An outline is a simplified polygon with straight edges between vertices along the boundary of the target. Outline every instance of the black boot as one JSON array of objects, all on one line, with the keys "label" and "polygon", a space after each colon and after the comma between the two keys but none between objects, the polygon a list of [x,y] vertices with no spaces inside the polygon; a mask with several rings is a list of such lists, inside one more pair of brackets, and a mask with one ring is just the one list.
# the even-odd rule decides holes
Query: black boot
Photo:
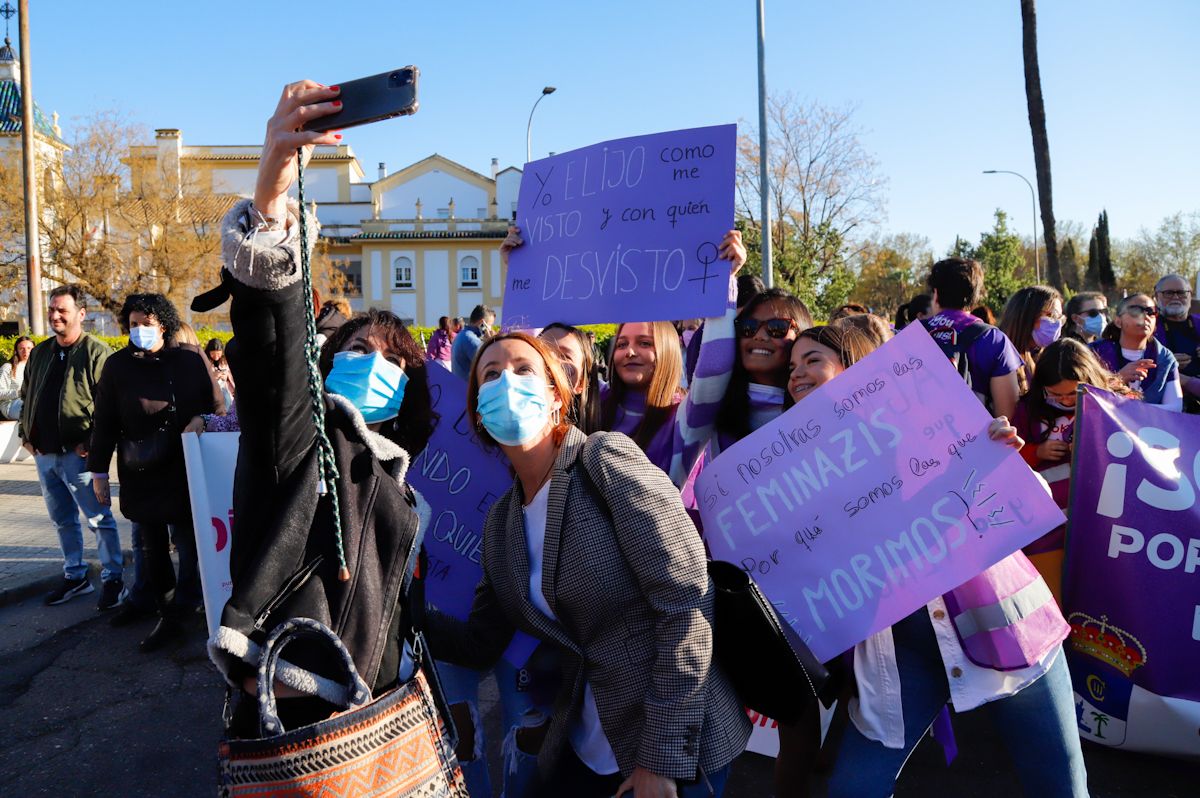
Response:
[{"label": "black boot", "polygon": [[141,621],[141,620],[153,617],[155,613],[151,610],[128,601],[118,606],[117,610],[112,616],[110,620],[111,627],[124,627]]},{"label": "black boot", "polygon": [[154,629],[139,645],[140,650],[145,653],[154,652],[182,638],[185,630],[177,612],[173,607],[167,607],[160,610],[160,618]]}]

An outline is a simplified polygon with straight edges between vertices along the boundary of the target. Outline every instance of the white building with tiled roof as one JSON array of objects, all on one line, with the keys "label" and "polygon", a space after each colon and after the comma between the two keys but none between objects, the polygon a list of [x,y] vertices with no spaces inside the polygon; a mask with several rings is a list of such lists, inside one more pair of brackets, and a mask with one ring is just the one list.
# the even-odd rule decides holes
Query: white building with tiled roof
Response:
[{"label": "white building with tiled roof", "polygon": [[[489,174],[480,173],[436,153],[392,173],[380,162],[375,181],[369,181],[350,145],[318,146],[305,172],[306,200],[315,203],[328,256],[343,270],[353,288],[349,298],[354,309],[383,308],[419,326],[435,326],[440,316],[468,316],[475,304],[488,304],[499,310],[504,277],[497,249],[515,212],[522,170],[512,167],[502,170],[493,158]],[[129,162],[134,187],[146,176],[178,174],[194,191],[252,196],[261,147],[257,145],[187,145],[179,129],[158,129],[155,144],[133,149]]]}]

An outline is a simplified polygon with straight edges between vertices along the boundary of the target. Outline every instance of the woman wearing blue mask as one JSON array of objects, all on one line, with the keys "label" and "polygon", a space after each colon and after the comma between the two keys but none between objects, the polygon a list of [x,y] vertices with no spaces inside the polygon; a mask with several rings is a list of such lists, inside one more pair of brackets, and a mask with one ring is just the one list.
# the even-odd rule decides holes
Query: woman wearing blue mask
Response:
[{"label": "woman wearing blue mask", "polygon": [[1089,345],[1101,337],[1108,323],[1107,314],[1107,298],[1101,292],[1082,292],[1071,295],[1064,310],[1065,324],[1062,337],[1071,338]]},{"label": "woman wearing blue mask", "polygon": [[517,629],[550,643],[562,657],[562,681],[538,756],[542,796],[720,796],[731,760],[742,752],[750,730],[748,719],[727,678],[712,661],[713,588],[707,575],[703,546],[672,482],[626,435],[599,431],[587,437],[570,423],[571,387],[556,354],[545,342],[518,332],[490,338],[476,354],[469,380],[467,407],[481,441],[502,447],[516,474],[513,486],[491,506],[483,535],[483,575],[466,623],[432,611],[430,644],[442,660],[481,669],[497,661]]},{"label": "woman wearing blue mask", "polygon": [[[152,651],[183,635],[183,619],[193,614],[201,599],[197,554],[180,434],[186,421],[199,413],[224,413],[222,394],[207,359],[198,348],[175,340],[181,322],[173,304],[161,294],[132,294],[125,300],[119,320],[129,333],[129,344],[106,361],[96,391],[93,433],[87,461],[97,499],[107,506],[111,501],[108,470],[115,450],[121,487],[120,510],[131,521],[136,576],[126,598],[111,621],[118,627],[158,613],[158,624],[141,643],[142,651]],[[179,554],[179,571],[176,577],[169,550],[172,537]],[[173,599],[166,600],[173,587]]]},{"label": "woman wearing blue mask", "polygon": [[1054,287],[1040,285],[1021,288],[1011,296],[1006,304],[998,327],[1009,339],[1020,354],[1025,368],[1018,370],[1019,395],[1025,395],[1029,390],[1038,356],[1043,349],[1060,338],[1064,322],[1062,296]]},{"label": "woman wearing blue mask", "polygon": [[[260,647],[272,630],[288,619],[307,616],[324,624],[341,638],[361,676],[376,697],[412,676],[414,618],[408,604],[418,556],[423,504],[405,481],[410,459],[424,448],[434,424],[422,350],[395,314],[373,310],[344,323],[323,344],[317,364],[325,386],[315,397],[310,391],[306,298],[302,278],[299,206],[286,195],[297,175],[297,148],[309,156],[314,145],[336,143],[339,135],[300,131],[302,120],[335,112],[338,89],[303,81],[286,87],[267,129],[253,199],[237,203],[222,221],[223,283],[193,302],[193,310],[210,310],[231,297],[230,318],[235,333],[227,352],[236,383],[241,437],[233,498],[235,523],[230,552],[231,593],[208,651],[238,699],[227,732],[236,737],[258,737],[258,712],[253,698]],[[340,662],[326,647],[299,641],[289,646],[276,674],[280,717],[286,730],[323,719],[345,706]],[[321,421],[339,477],[330,484],[321,477]],[[317,220],[305,209],[309,247],[319,238]]]}]

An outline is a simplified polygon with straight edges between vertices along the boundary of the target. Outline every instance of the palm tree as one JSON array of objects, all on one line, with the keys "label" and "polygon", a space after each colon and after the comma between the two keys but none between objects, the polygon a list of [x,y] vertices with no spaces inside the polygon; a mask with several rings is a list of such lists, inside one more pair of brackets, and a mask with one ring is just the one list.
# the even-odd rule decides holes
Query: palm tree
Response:
[{"label": "palm tree", "polygon": [[1031,130],[1047,264],[1047,281],[1061,291],[1064,287],[1060,268],[1052,204],[1051,171],[1048,139],[1038,60],[1035,0],[1020,0],[1023,35],[1023,55],[1028,114]]}]

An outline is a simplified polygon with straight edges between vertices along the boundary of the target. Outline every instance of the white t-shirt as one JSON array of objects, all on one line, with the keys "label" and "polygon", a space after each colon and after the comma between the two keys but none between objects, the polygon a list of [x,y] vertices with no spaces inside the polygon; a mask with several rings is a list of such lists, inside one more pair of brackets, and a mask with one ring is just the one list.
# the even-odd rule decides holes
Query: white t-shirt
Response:
[{"label": "white t-shirt", "polygon": [[[585,689],[581,711],[569,730],[569,738],[573,749],[580,760],[592,770],[601,775],[617,773],[619,769],[615,756],[601,725],[591,684],[585,681]],[[557,618],[551,609],[542,590],[542,576],[550,480],[549,479],[523,511],[527,553],[530,571],[529,597],[535,607],[552,620],[557,622]]]}]

